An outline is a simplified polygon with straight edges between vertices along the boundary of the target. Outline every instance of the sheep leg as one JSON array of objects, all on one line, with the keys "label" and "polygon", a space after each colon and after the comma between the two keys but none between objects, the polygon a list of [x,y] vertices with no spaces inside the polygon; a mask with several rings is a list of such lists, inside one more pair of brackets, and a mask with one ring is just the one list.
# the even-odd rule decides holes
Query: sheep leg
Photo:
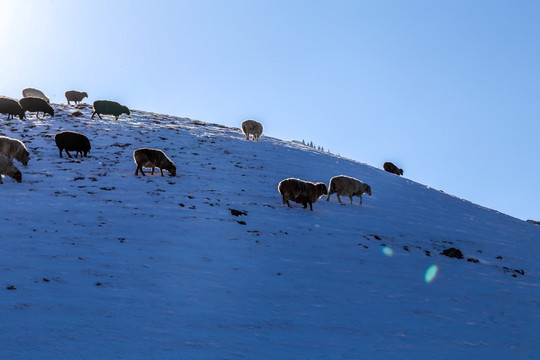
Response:
[{"label": "sheep leg", "polygon": [[59,149],[60,156],[62,159],[62,148]]},{"label": "sheep leg", "polygon": [[332,193],[329,192],[327,199],[328,202]]},{"label": "sheep leg", "polygon": [[362,195],[360,195],[360,200],[359,204],[362,205]]},{"label": "sheep leg", "polygon": [[138,165],[136,170],[136,174],[135,172],[136,176],[138,174],[137,172],[139,169],[141,173],[144,177],[145,175],[144,171],[143,173],[143,169],[142,165]]},{"label": "sheep leg", "polygon": [[[312,210],[313,212],[312,204],[313,203],[309,202],[311,212]],[[305,208],[305,207],[304,206],[304,208]]]},{"label": "sheep leg", "polygon": [[151,173],[153,176],[155,168],[153,166],[152,169]]},{"label": "sheep leg", "polygon": [[340,196],[338,192],[337,195],[336,193],[339,203],[341,203]]},{"label": "sheep leg", "polygon": [[351,194],[350,198],[351,206],[353,203],[353,197]]},{"label": "sheep leg", "polygon": [[69,158],[73,158],[72,157],[66,148],[65,151]]},{"label": "sheep leg", "polygon": [[161,172],[161,176],[164,176],[163,169],[161,168],[159,168]]},{"label": "sheep leg", "polygon": [[0,184],[3,184],[2,180],[2,176],[0,173]]}]

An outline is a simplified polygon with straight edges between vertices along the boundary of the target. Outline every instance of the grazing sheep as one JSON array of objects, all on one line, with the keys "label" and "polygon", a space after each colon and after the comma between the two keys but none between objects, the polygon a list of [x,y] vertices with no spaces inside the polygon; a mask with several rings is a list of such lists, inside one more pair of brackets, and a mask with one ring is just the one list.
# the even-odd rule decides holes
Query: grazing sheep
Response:
[{"label": "grazing sheep", "polygon": [[10,138],[8,137],[0,136],[0,154],[7,156],[11,160],[16,159],[20,162],[25,166],[27,166],[29,159],[29,153],[23,142],[19,140]]},{"label": "grazing sheep", "polygon": [[22,181],[22,174],[20,171],[7,156],[0,154],[0,184],[3,184],[2,179],[2,175],[5,175],[10,177],[17,181],[19,183],[23,182]]},{"label": "grazing sheep", "polygon": [[69,158],[73,158],[68,151],[76,151],[75,159],[80,152],[82,158],[84,152],[85,157],[91,148],[90,142],[88,138],[82,134],[74,132],[68,131],[63,132],[57,133],[54,137],[57,146],[59,150],[60,157],[62,157],[62,152],[64,149]]},{"label": "grazing sheep", "polygon": [[86,92],[82,92],[75,90],[70,90],[65,92],[65,96],[69,105],[71,101],[75,102],[75,104],[77,104],[81,102],[84,98],[88,97],[88,95]]},{"label": "grazing sheep", "polygon": [[151,168],[152,170],[151,174],[154,175],[154,168],[157,167],[160,169],[162,177],[163,175],[163,169],[167,170],[171,176],[176,176],[176,167],[174,163],[167,157],[163,151],[157,149],[141,148],[136,150],[135,150],[133,154],[134,160],[137,165],[135,175],[139,175],[138,174],[139,169],[141,173],[144,177],[143,167]]},{"label": "grazing sheep", "polygon": [[388,172],[398,175],[403,175],[403,170],[397,167],[397,166],[390,162],[385,162],[383,165],[383,169]]},{"label": "grazing sheep", "polygon": [[246,137],[246,140],[249,140],[249,136],[253,134],[253,140],[257,142],[259,138],[262,134],[263,130],[263,126],[261,123],[254,120],[249,119],[242,122],[241,126],[242,130]]},{"label": "grazing sheep", "polygon": [[349,196],[352,205],[353,202],[353,196],[358,196],[360,199],[360,204],[362,204],[362,195],[365,193],[371,196],[372,194],[370,185],[364,183],[357,179],[347,176],[343,175],[339,175],[331,178],[328,189],[328,195],[327,200],[328,202],[332,193],[337,193],[337,198],[341,204],[340,195]]},{"label": "grazing sheep", "polygon": [[22,92],[23,97],[38,97],[44,100],[48,103],[50,103],[49,98],[45,96],[45,94],[41,91],[37,89],[31,88],[25,88]]},{"label": "grazing sheep", "polygon": [[24,111],[32,112],[36,112],[36,117],[39,118],[39,112],[43,112],[44,116],[46,113],[54,117],[54,111],[52,107],[46,101],[39,97],[23,97],[19,102]]},{"label": "grazing sheep", "polygon": [[93,103],[93,113],[91,117],[93,119],[96,113],[100,119],[102,119],[100,115],[101,114],[107,115],[111,115],[115,116],[116,121],[120,115],[124,114],[130,115],[129,109],[125,106],[113,101],[103,100],[98,100]]},{"label": "grazing sheep", "polygon": [[18,115],[21,120],[26,117],[25,116],[25,112],[18,101],[14,99],[0,96],[0,113],[8,114],[7,120],[14,117],[16,115]]},{"label": "grazing sheep", "polygon": [[291,200],[302,204],[306,209],[309,202],[311,212],[313,211],[312,204],[318,200],[321,196],[327,194],[327,186],[323,183],[314,183],[294,178],[289,178],[281,181],[278,186],[278,192],[282,195],[283,203],[291,207],[289,200]]}]

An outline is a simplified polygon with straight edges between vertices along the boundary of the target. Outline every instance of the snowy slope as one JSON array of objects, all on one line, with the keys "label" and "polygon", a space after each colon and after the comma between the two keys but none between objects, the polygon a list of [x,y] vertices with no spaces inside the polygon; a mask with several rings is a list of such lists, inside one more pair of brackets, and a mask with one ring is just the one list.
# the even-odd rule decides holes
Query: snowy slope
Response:
[{"label": "snowy slope", "polygon": [[[23,140],[32,154],[27,168],[16,162],[24,174],[21,185],[6,177],[1,188],[3,203],[0,260],[0,359],[499,359],[540,359],[540,227],[479,206],[364,164],[263,135],[259,143],[245,141],[240,130],[178,117],[133,111],[130,117],[90,119],[91,107],[82,107],[82,117],[69,116],[75,107],[57,104],[55,118],[36,119],[33,115],[23,121],[2,119],[1,134]],[[365,196],[362,205],[321,198],[311,212],[294,203],[291,209],[282,204],[276,186],[282,178],[292,177],[326,182],[339,173],[356,177],[372,185],[373,197]],[[162,148],[177,165],[177,176],[136,176],[131,152],[138,147]],[[81,159],[60,158],[52,136],[63,129],[84,133],[93,142],[89,157]],[[453,247],[463,252],[464,259],[449,258],[440,252]],[[427,283],[423,275],[432,264],[439,268],[435,280]],[[236,217],[230,209],[245,213]]]}]

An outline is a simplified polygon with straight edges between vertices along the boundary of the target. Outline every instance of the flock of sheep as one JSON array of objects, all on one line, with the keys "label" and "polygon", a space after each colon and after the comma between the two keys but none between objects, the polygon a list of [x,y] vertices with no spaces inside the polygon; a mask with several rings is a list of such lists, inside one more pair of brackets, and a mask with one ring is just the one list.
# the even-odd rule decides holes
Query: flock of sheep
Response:
[{"label": "flock of sheep", "polygon": [[[278,190],[282,197],[283,203],[291,207],[289,200],[302,204],[306,209],[308,203],[312,211],[312,204],[318,200],[322,195],[328,195],[327,202],[332,194],[337,193],[338,202],[342,202],[340,196],[349,196],[352,205],[354,196],[358,196],[362,205],[362,194],[372,195],[371,187],[357,179],[342,174],[331,178],[328,188],[325,183],[314,183],[294,178],[283,179],[278,186]],[[29,88],[23,90],[23,98],[18,101],[11,98],[0,96],[0,113],[8,114],[8,119],[16,115],[22,120],[27,112],[36,112],[36,118],[40,112],[54,116],[54,111],[44,93],[37,89]],[[2,184],[2,174],[10,177],[19,183],[22,181],[22,173],[13,163],[14,158],[27,167],[29,159],[29,152],[22,141],[0,136],[0,184]],[[154,169],[158,168],[164,177],[163,170],[168,171],[171,176],[176,176],[176,166],[167,156],[164,152],[158,149],[141,148],[134,151],[133,156],[136,165],[135,176],[140,172],[144,176],[143,168],[151,168],[154,175]],[[74,151],[76,159],[80,153],[82,157],[87,155],[91,148],[90,141],[85,135],[68,130],[55,134],[54,138],[61,158],[63,150],[71,158],[69,151]],[[131,115],[128,108],[116,102],[105,100],[98,100],[93,103],[92,120],[96,114],[101,120],[101,115],[113,115],[116,119],[123,114]],[[241,127],[247,141],[252,136],[254,141],[258,141],[263,132],[263,126],[260,122],[250,119],[242,122]],[[87,97],[87,93],[74,90],[65,91],[65,96],[69,105],[72,101],[77,104]],[[387,161],[383,166],[384,170],[399,175],[403,175],[403,170]]]},{"label": "flock of sheep", "polygon": [[[7,114],[9,119],[18,116],[22,121],[26,116],[26,112],[35,112],[38,119],[40,111],[54,117],[54,110],[49,103],[49,99],[42,91],[32,88],[27,88],[22,91],[23,98],[18,100],[0,95],[0,113]],[[22,179],[22,173],[13,163],[14,158],[27,167],[30,153],[22,141],[3,136],[0,140],[0,185],[2,181],[2,174],[10,177],[20,183]],[[163,176],[163,169],[168,170],[173,177],[176,173],[176,168],[174,164],[161,150],[142,148],[135,150],[133,155],[136,165],[136,176],[140,172],[145,175],[141,167],[151,167],[154,174],[154,167],[159,167]],[[87,155],[91,148],[90,141],[85,135],[76,132],[64,131],[54,135],[55,142],[59,150],[59,156],[62,157],[63,150],[71,158],[69,151],[75,152],[75,157]],[[93,103],[92,120],[96,114],[101,120],[101,115],[113,115],[116,119],[123,114],[131,115],[129,109],[125,106],[113,101],[103,100],[98,100]],[[88,93],[75,90],[69,90],[64,93],[69,106],[72,102],[79,104],[84,98],[88,97]]]},{"label": "flock of sheep", "polygon": [[[341,203],[341,196],[348,196],[352,205],[354,196],[360,197],[360,206],[362,203],[362,194],[372,195],[371,186],[355,178],[344,175],[331,177],[328,188],[323,182],[314,183],[295,178],[288,178],[281,181],[278,186],[278,191],[282,196],[283,204],[290,206],[289,200],[302,204],[306,209],[308,203],[312,211],[312,204],[315,202],[323,195],[327,195],[327,201],[329,201],[332,194],[336,193],[339,202]],[[386,162],[382,165],[385,171],[398,175],[403,175],[403,170],[399,168],[390,162]]]}]

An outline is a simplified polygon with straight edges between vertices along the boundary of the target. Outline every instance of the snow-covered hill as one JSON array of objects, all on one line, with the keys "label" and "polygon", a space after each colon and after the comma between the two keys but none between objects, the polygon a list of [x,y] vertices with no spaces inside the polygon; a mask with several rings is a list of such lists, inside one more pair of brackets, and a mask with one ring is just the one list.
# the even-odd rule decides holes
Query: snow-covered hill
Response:
[{"label": "snow-covered hill", "polygon": [[[16,162],[24,174],[21,185],[6,177],[0,188],[3,200],[0,237],[0,359],[518,359],[540,358],[540,227],[482,207],[362,163],[263,135],[259,142],[246,141],[238,129],[177,117],[132,110],[131,117],[90,119],[91,107],[82,106],[82,116],[69,116],[75,107],[56,104],[57,117],[2,120],[1,134],[23,140],[32,154],[27,168]],[[364,196],[363,205],[321,198],[310,212],[297,203],[287,209],[276,189],[280,180],[289,177],[326,182],[339,173],[353,176],[371,185],[373,197]],[[177,176],[136,176],[131,153],[138,147],[162,148],[177,165]],[[52,136],[63,130],[79,131],[89,137],[93,146],[88,158],[60,158]],[[451,248],[461,250],[463,260],[441,254]],[[501,189],[499,196],[511,196],[511,189]],[[436,278],[426,278],[426,270]]]}]

